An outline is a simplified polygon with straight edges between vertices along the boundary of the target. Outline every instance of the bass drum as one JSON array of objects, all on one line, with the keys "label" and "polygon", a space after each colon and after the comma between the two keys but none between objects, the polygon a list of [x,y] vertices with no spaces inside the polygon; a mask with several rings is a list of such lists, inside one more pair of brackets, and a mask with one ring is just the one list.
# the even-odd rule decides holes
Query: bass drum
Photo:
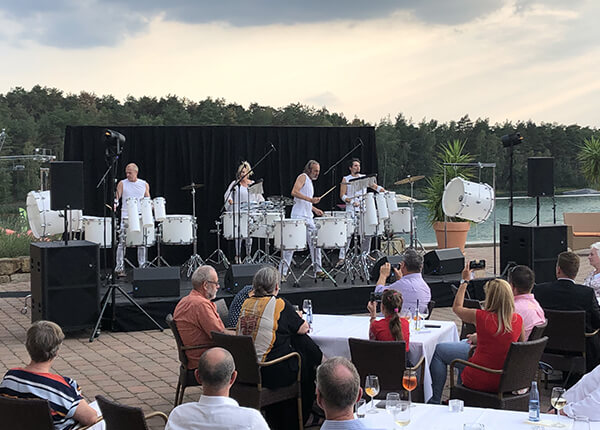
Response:
[{"label": "bass drum", "polygon": [[446,184],[442,199],[442,206],[445,214],[450,217],[457,217],[469,220],[478,223],[484,222],[490,215],[494,207],[494,191],[490,185],[483,183],[478,183],[467,181],[459,177],[456,177]]},{"label": "bass drum", "polygon": [[[26,202],[28,222],[33,235],[37,238],[41,238],[64,233],[64,216],[62,211],[56,211],[50,210],[50,191],[45,191],[30,191],[27,195]],[[67,227],[69,232],[74,232],[81,231],[82,227],[81,223],[82,217],[82,210],[71,210],[66,212],[69,218]]]}]

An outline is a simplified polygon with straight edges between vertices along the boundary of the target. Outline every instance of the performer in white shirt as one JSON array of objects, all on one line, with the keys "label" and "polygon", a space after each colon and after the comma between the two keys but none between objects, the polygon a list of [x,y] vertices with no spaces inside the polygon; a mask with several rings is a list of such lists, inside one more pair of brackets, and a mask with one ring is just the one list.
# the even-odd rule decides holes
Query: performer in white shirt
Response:
[{"label": "performer in white shirt", "polygon": [[182,404],[173,409],[169,417],[165,430],[182,430],[245,429],[268,430],[269,428],[264,418],[258,410],[239,406],[236,400],[229,397],[230,388],[234,384],[237,374],[233,357],[227,350],[214,346],[202,354],[196,374],[197,379],[202,383],[203,392],[198,402]]},{"label": "performer in white shirt", "polygon": [[[320,197],[314,197],[313,181],[318,178],[320,171],[320,164],[314,160],[309,160],[305,166],[304,172],[298,176],[294,184],[291,194],[294,198],[294,204],[291,211],[291,219],[304,219],[307,229],[307,240],[314,271],[316,277],[322,277],[326,276],[321,267],[321,249],[314,247],[311,237],[311,232],[316,231],[316,229],[313,218],[315,214],[318,216],[323,216],[323,211],[313,205],[320,203]],[[294,251],[283,251],[283,259],[280,264],[280,271],[283,277],[286,277],[293,257]]]},{"label": "performer in white shirt", "polygon": [[[114,204],[114,211],[119,204],[119,199],[121,202],[121,223],[120,225],[121,231],[124,227],[124,219],[133,215],[128,213],[127,203],[127,199],[132,198],[140,199],[144,197],[150,197],[149,184],[138,177],[139,168],[135,163],[130,163],[125,167],[126,179],[121,180],[117,185],[116,194]],[[119,241],[116,254],[116,271],[119,276],[125,276],[124,265],[124,243]],[[142,268],[146,263],[146,259],[147,251],[146,247],[142,245],[137,247],[138,265]],[[139,211],[135,216],[140,216]]]},{"label": "performer in white shirt", "polygon": [[[370,252],[371,236],[364,236],[362,230],[363,227],[359,221],[359,214],[364,211],[364,202],[361,208],[361,202],[363,202],[364,196],[367,192],[366,187],[358,187],[357,185],[350,183],[350,180],[366,176],[360,173],[361,163],[358,158],[352,158],[348,165],[350,174],[343,177],[340,187],[340,198],[346,205],[346,211],[352,213],[353,217],[359,225],[359,235],[363,237],[360,247],[362,252]],[[343,264],[346,252],[346,248],[340,248],[338,266]],[[369,186],[369,187],[378,192],[385,192],[384,188],[375,183]]]},{"label": "performer in white shirt", "polygon": [[[250,178],[253,173],[250,165],[247,161],[243,161],[238,167],[235,180],[230,183],[224,195],[224,199],[226,202],[226,210],[238,213],[241,204],[243,212],[244,210],[244,206],[249,204],[249,202],[261,202],[265,200],[262,194],[251,194],[247,188],[255,183]],[[236,254],[234,262],[237,264],[241,263],[242,238],[235,238],[235,245]],[[248,245],[252,247],[252,239],[248,238]],[[236,186],[234,186],[241,177],[241,182]],[[236,222],[239,220],[236,217]]]}]

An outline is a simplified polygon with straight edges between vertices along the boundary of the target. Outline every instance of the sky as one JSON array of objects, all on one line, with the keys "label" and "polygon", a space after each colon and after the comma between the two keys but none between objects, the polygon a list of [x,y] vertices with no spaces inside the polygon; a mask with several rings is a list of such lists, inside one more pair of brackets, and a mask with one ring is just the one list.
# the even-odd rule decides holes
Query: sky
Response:
[{"label": "sky", "polygon": [[67,93],[92,92],[99,96],[110,94],[118,98],[175,95],[195,101],[216,97],[248,107],[251,102],[276,107],[300,103],[344,114],[350,121],[356,117],[375,123],[389,116],[392,120],[400,113],[413,120],[434,119],[445,122],[468,115],[472,118],[489,118],[491,123],[518,120],[600,127],[600,85],[600,2],[596,0],[287,0],[169,0],[2,0],[0,7],[0,94],[19,86],[28,89],[37,84],[60,89]]}]

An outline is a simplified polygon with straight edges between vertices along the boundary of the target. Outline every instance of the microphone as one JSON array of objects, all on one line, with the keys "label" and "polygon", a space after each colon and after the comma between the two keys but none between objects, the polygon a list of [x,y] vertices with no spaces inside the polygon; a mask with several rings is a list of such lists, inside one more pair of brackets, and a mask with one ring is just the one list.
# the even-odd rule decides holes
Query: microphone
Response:
[{"label": "microphone", "polygon": [[363,144],[363,142],[360,137],[357,137],[357,141],[360,143],[358,144],[362,146]]},{"label": "microphone", "polygon": [[274,151],[276,151],[276,149],[270,141],[268,141],[269,144],[273,150]]},{"label": "microphone", "polygon": [[106,129],[104,133],[106,139],[113,139],[119,142],[120,143],[125,143],[126,139],[125,136],[118,132],[108,129]]}]

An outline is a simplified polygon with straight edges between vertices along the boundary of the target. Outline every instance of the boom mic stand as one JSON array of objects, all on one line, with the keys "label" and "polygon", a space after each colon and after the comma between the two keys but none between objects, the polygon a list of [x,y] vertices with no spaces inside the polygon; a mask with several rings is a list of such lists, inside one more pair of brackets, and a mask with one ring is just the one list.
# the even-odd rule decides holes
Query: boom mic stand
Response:
[{"label": "boom mic stand", "polygon": [[[335,173],[336,167],[346,159],[351,154],[358,148],[364,144],[360,138],[361,137],[357,137],[358,144],[357,144],[349,151],[345,154],[324,172],[321,176],[323,177],[327,175],[333,171],[331,186],[337,185],[335,183],[336,177]],[[332,202],[331,207],[333,211],[335,207],[335,196],[333,193],[331,196]]]},{"label": "boom mic stand", "polygon": [[[162,332],[164,329],[128,294],[116,282],[115,259],[113,258],[111,263],[111,276],[106,278],[106,286],[108,288],[101,301],[102,307],[94,328],[88,341],[92,343],[94,339],[100,335],[99,327],[110,300],[112,305],[111,308],[111,327],[114,323],[116,318],[116,291],[118,290],[129,302],[135,306]],[[98,189],[103,183],[106,188],[106,182],[111,182],[116,183],[116,166],[121,150],[118,145],[117,150],[115,154],[109,154],[107,150],[107,157],[112,158],[106,171],[95,188]],[[113,257],[116,251],[116,215],[114,210],[111,211],[112,233],[112,240],[111,247]],[[116,198],[116,186],[113,186],[111,202]],[[109,181],[106,180],[109,176]]]}]

